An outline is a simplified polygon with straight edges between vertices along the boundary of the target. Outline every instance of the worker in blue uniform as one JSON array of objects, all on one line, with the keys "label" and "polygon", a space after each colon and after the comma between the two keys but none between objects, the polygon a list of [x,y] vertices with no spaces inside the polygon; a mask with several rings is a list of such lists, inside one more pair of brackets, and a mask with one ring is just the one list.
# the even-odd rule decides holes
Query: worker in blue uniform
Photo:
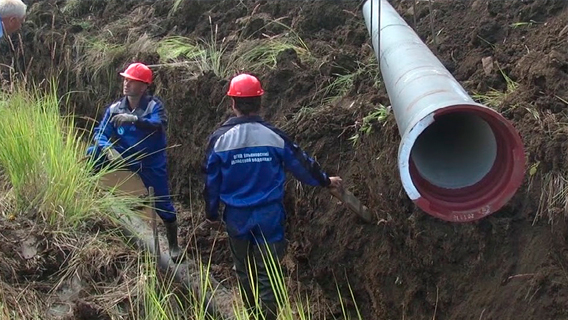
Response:
[{"label": "worker in blue uniform", "polygon": [[171,259],[177,261],[180,257],[180,250],[177,237],[178,232],[176,212],[171,201],[168,184],[166,149],[167,145],[166,134],[167,119],[163,103],[158,97],[149,95],[147,90],[152,81],[152,71],[145,65],[141,63],[133,63],[123,72],[119,74],[123,77],[123,97],[108,107],[100,124],[96,127],[94,137],[95,145],[89,148],[87,153],[97,158],[97,167],[110,163],[123,163],[132,171],[137,173],[147,188],[153,186],[156,198],[155,202],[156,212],[165,224]]},{"label": "worker in blue uniform", "polygon": [[[285,210],[283,202],[286,171],[290,171],[300,181],[309,185],[336,188],[342,188],[342,181],[340,177],[330,177],[322,170],[317,162],[309,156],[283,132],[266,122],[258,115],[261,105],[261,97],[264,92],[258,79],[250,74],[239,74],[231,80],[227,95],[232,98],[232,109],[236,116],[228,120],[210,136],[203,168],[206,178],[204,192],[206,219],[212,221],[218,220],[220,203],[224,204],[223,220],[226,226],[229,237],[230,247],[244,303],[255,312],[261,312],[266,320],[276,320],[278,312],[278,307],[275,294],[271,285],[269,261],[279,262],[284,255],[286,246],[285,233]],[[258,288],[258,294],[254,293],[252,288]]]}]

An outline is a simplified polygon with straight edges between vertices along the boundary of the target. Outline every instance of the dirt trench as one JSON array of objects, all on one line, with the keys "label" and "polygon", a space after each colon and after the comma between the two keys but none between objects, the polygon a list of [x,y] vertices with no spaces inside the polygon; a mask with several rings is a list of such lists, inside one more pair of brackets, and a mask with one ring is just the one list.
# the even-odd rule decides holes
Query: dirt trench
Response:
[{"label": "dirt trench", "polygon": [[[390,104],[383,86],[376,84],[376,70],[361,12],[361,1],[183,1],[174,11],[174,1],[30,1],[30,13],[21,34],[1,43],[2,63],[13,65],[15,72],[39,83],[49,74],[58,75],[61,93],[73,91],[66,107],[81,116],[100,117],[103,107],[121,94],[117,72],[134,59],[157,65],[155,92],[165,99],[169,117],[169,164],[172,189],[179,203],[183,237],[204,255],[213,254],[215,276],[235,284],[223,231],[194,228],[202,216],[200,169],[207,134],[229,116],[228,101],[224,97],[228,79],[208,72],[202,74],[172,65],[165,65],[156,51],[156,41],[167,36],[179,35],[209,39],[213,31],[229,52],[237,47],[239,39],[252,39],[278,36],[294,30],[310,50],[310,59],[303,59],[298,52],[288,50],[278,55],[274,66],[255,71],[265,86],[264,116],[284,129],[317,159],[330,174],[340,174],[354,193],[385,222],[379,225],[364,224],[323,190],[287,183],[286,203],[290,244],[285,263],[295,293],[309,294],[315,318],[340,316],[339,289],[344,303],[354,315],[356,309],[349,292],[350,287],[364,319],[562,319],[568,317],[568,263],[566,239],[566,179],[568,83],[568,2],[561,0],[496,1],[435,1],[430,8],[427,2],[399,1],[391,2],[469,93],[487,97],[497,91],[494,107],[515,124],[525,143],[529,169],[523,185],[507,207],[479,222],[463,224],[446,223],[429,216],[415,208],[402,189],[395,162],[400,138],[392,113],[383,122],[364,120],[377,106]],[[350,84],[344,92],[327,87],[344,75],[352,75]],[[492,57],[491,69],[483,68],[482,58]],[[9,80],[10,71],[2,68],[4,80]],[[516,85],[508,87],[508,78]]]}]

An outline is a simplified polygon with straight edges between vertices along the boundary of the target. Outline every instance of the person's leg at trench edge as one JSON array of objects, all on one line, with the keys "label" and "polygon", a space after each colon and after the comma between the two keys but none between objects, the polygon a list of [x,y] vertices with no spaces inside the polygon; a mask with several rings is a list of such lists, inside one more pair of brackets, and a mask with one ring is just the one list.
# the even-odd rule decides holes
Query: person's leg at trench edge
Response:
[{"label": "person's leg at trench edge", "polygon": [[168,184],[167,171],[163,168],[144,168],[138,172],[147,189],[151,186],[154,188],[155,204],[155,210],[162,220],[166,229],[166,234],[168,242],[170,256],[174,262],[180,261],[183,257],[178,244],[178,235],[177,216],[170,197]]},{"label": "person's leg at trench edge", "polygon": [[255,303],[254,294],[252,290],[251,281],[249,271],[249,255],[251,244],[251,242],[247,240],[242,240],[230,237],[230,248],[235,267],[239,285],[240,293],[246,308],[250,310],[254,308],[256,304]]},{"label": "person's leg at trench edge", "polygon": [[[269,270],[274,269],[266,267],[273,261],[278,264],[279,271],[280,262],[285,253],[286,245],[285,240],[279,242],[266,244],[266,243],[258,245],[250,241],[230,238],[230,245],[236,271],[238,277],[241,294],[246,307],[254,312],[262,311],[265,320],[274,320],[277,318],[278,306],[275,294],[270,281]],[[259,302],[261,302],[261,310],[256,310]],[[256,301],[255,297],[259,297],[261,301]],[[268,255],[272,254],[272,260]],[[253,290],[257,289],[257,295]],[[253,260],[252,264],[248,263]]]},{"label": "person's leg at trench edge", "polygon": [[[183,259],[178,243],[177,234],[178,236],[177,216],[171,200],[168,183],[167,170],[164,168],[141,168],[137,165],[128,168],[129,170],[138,174],[142,180],[146,188],[154,187],[155,205],[155,210],[162,220],[166,228],[166,232],[169,248],[170,257],[177,262]],[[90,146],[87,150],[86,154],[94,159],[95,163],[94,168],[95,172],[100,171],[104,166],[111,165],[99,146]]]}]

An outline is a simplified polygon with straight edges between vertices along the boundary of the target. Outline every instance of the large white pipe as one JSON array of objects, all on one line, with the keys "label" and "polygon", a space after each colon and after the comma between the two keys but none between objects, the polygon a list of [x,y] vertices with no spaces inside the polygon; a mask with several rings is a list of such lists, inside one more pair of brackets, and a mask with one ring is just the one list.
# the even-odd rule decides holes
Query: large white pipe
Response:
[{"label": "large white pipe", "polygon": [[447,221],[464,222],[480,219],[496,211],[509,201],[522,182],[525,170],[524,148],[520,136],[511,123],[495,111],[474,101],[446,69],[429,49],[386,0],[367,0],[363,7],[363,14],[368,29],[401,137],[398,156],[398,165],[403,186],[408,196],[423,210],[429,214]]}]

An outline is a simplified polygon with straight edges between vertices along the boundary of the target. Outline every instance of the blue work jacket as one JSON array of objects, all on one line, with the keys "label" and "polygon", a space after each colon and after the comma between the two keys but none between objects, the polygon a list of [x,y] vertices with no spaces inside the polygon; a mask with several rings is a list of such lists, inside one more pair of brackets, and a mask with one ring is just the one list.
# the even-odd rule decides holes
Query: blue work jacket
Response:
[{"label": "blue work jacket", "polygon": [[[126,96],[113,103],[108,107],[100,124],[95,129],[94,139],[98,146],[102,148],[113,147],[131,164],[139,164],[145,167],[161,167],[166,165],[166,150],[167,144],[166,133],[167,119],[162,101],[158,97],[146,95],[142,97],[136,110],[130,110]],[[117,127],[110,121],[112,117],[121,113],[132,113],[138,116],[138,121],[131,123],[125,123]]]},{"label": "blue work jacket", "polygon": [[327,175],[320,167],[318,163],[298,147],[285,133],[265,122],[258,116],[241,116],[230,119],[210,136],[203,170],[206,176],[204,193],[207,218],[214,220],[218,218],[219,202],[225,203],[224,219],[230,236],[243,239],[272,242],[281,241],[284,237],[284,228],[285,212],[283,204],[284,186],[287,170],[302,182],[314,186],[328,186],[330,181]]}]

